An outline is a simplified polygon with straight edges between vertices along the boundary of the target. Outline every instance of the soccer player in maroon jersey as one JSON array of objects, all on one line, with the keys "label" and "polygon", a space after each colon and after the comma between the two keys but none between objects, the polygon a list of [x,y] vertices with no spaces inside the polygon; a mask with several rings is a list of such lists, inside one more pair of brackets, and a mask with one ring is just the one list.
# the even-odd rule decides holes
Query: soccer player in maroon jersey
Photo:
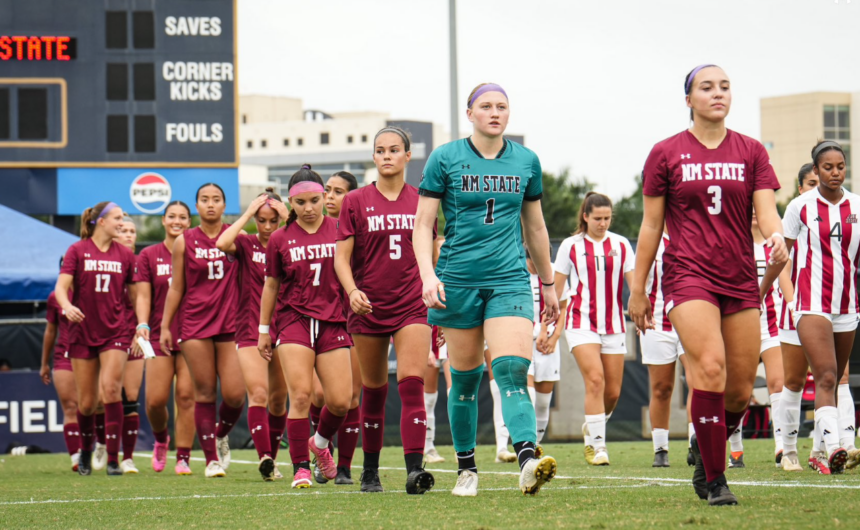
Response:
[{"label": "soccer player in maroon jersey", "polygon": [[757,214],[760,228],[772,250],[771,260],[782,264],[788,257],[773,191],[780,187],[765,149],[759,142],[726,128],[725,120],[731,105],[731,85],[725,71],[714,65],[701,65],[685,77],[684,89],[693,122],[690,128],[653,146],[643,172],[644,214],[637,250],[637,259],[628,310],[638,329],[645,333],[654,328],[645,283],[655,257],[666,220],[673,242],[664,254],[664,282],[669,318],[681,338],[693,377],[692,414],[696,432],[692,445],[697,464],[692,483],[698,496],[713,505],[736,504],[738,499],[730,491],[724,477],[726,441],[746,413],[754,381],[760,343],[759,309],[761,304],[753,255],[752,235],[749,230],[753,206]]},{"label": "soccer player in maroon jersey", "polygon": [[[168,204],[162,217],[165,234],[164,242],[147,247],[140,253],[135,278],[138,292],[136,306],[138,321],[147,325],[139,326],[144,338],[151,342],[156,358],[146,360],[146,413],[155,438],[152,460],[153,471],[160,472],[165,468],[169,446],[168,423],[169,417],[168,406],[172,387],[174,389],[176,408],[175,429],[176,459],[175,474],[180,475],[191,475],[189,461],[195,433],[194,418],[194,389],[187,363],[178,346],[174,341],[166,351],[161,348],[160,342],[162,315],[172,279],[172,252],[176,239],[189,228],[191,220],[190,208],[183,202],[177,200]],[[181,313],[172,320],[172,337],[179,337]]]},{"label": "soccer player in maroon jersey", "polygon": [[[218,184],[208,183],[198,188],[196,207],[201,220],[200,226],[187,230],[176,238],[172,252],[173,264],[173,276],[165,305],[161,326],[160,346],[162,350],[169,351],[173,343],[171,324],[181,302],[182,314],[179,343],[194,382],[195,396],[195,425],[198,437],[206,459],[206,477],[223,477],[230,460],[228,435],[241,415],[244,406],[245,388],[235,344],[235,315],[238,291],[238,265],[234,257],[227,255],[216,247],[217,238],[230,227],[221,220],[225,207],[225,194]],[[222,398],[217,425],[215,406],[219,380]]]},{"label": "soccer player in maroon jersey", "polygon": [[43,338],[42,358],[40,370],[40,376],[44,384],[48,385],[53,381],[63,412],[63,428],[64,440],[72,462],[72,470],[77,472],[80,453],[80,431],[76,417],[77,407],[76,388],[70,360],[67,356],[68,346],[69,321],[65,318],[53,292],[48,296],[46,317],[47,323]]},{"label": "soccer player in maroon jersey", "polygon": [[[266,249],[272,235],[278,228],[281,220],[286,220],[288,213],[286,207],[272,188],[267,188],[265,192],[254,199],[240,219],[219,236],[216,246],[228,255],[235,256],[239,262],[241,282],[236,337],[239,359],[248,395],[248,426],[260,460],[259,471],[265,481],[271,481],[278,477],[275,461],[287,420],[286,413],[287,387],[280,361],[276,355],[270,363],[260,356],[257,347],[259,336],[257,327],[260,319],[260,301],[266,276]],[[242,228],[252,219],[256,222],[257,234],[240,233]]]},{"label": "soccer player in maroon jersey", "polygon": [[407,494],[423,494],[434,486],[434,477],[423,469],[424,449],[427,422],[424,401],[424,375],[430,350],[431,332],[421,294],[421,283],[412,245],[412,237],[418,201],[417,189],[405,182],[405,168],[411,157],[411,143],[408,134],[402,128],[390,126],[377,131],[374,141],[374,161],[379,173],[379,180],[346,196],[339,220],[336,266],[340,281],[349,297],[348,328],[353,337],[361,366],[363,393],[361,406],[363,465],[360,490],[367,492],[383,492],[378,473],[379,457],[383,442],[386,400],[388,392],[388,351],[392,335],[397,358],[398,391],[402,405],[400,427],[407,472]]},{"label": "soccer player in maroon jersey", "polygon": [[[66,253],[54,293],[63,313],[70,322],[68,340],[78,398],[78,421],[81,439],[81,453],[78,470],[81,475],[91,475],[95,414],[101,392],[104,403],[106,424],[105,428],[108,458],[107,475],[121,475],[118,458],[123,412],[121,401],[123,372],[130,349],[130,336],[124,298],[135,293],[133,281],[135,256],[128,249],[113,241],[123,221],[123,211],[114,202],[103,202],[84,210],[81,221],[81,241],[72,245]],[[71,301],[68,293],[73,288]]]},{"label": "soccer player in maroon jersey", "polygon": [[[290,180],[290,212],[286,226],[272,235],[267,246],[267,276],[261,303],[258,348],[264,358],[271,361],[273,356],[270,324],[277,301],[278,307],[277,352],[288,383],[290,404],[287,422],[290,455],[294,466],[293,488],[307,488],[311,487],[310,452],[328,480],[336,479],[337,469],[328,447],[344,420],[352,397],[351,371],[343,368],[349,364],[351,340],[346,330],[342,291],[334,269],[334,254],[336,239],[336,221],[323,215],[324,190],[321,178],[306,164]],[[316,433],[311,438],[308,416],[314,369],[318,375],[324,391],[325,401]]]}]

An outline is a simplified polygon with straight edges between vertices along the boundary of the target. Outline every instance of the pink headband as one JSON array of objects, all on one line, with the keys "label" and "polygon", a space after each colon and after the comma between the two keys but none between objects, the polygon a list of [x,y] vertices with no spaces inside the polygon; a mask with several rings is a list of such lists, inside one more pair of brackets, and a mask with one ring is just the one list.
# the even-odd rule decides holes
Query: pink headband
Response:
[{"label": "pink headband", "polygon": [[326,193],[322,185],[316,182],[310,181],[304,181],[295,184],[290,188],[289,193],[290,198],[294,197],[299,194],[308,192],[321,193]]},{"label": "pink headband", "polygon": [[469,101],[469,108],[471,108],[474,102],[484,93],[494,91],[502,93],[507,100],[509,98],[503,88],[499,85],[493,83],[489,83],[484,85],[477,89],[472,97]]}]

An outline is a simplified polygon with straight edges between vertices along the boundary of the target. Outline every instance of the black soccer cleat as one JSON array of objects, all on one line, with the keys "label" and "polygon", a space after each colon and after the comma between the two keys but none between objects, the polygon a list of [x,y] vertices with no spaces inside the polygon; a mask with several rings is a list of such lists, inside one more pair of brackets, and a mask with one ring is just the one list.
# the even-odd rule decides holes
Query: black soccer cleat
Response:
[{"label": "black soccer cleat", "polygon": [[651,467],[660,468],[666,468],[670,467],[668,455],[668,451],[664,450],[661,450],[654,453],[654,460]]},{"label": "black soccer cleat", "polygon": [[275,464],[274,460],[270,457],[264,457],[260,462],[258,469],[264,481],[274,481],[275,477]]},{"label": "black soccer cleat", "polygon": [[366,492],[375,493],[384,491],[379,478],[378,469],[368,468],[364,468],[360,478],[361,485],[360,492]]},{"label": "black soccer cleat", "polygon": [[406,492],[411,495],[422,495],[433,487],[435,483],[433,475],[422,468],[415,468],[408,475],[406,485]]},{"label": "black soccer cleat", "polygon": [[81,450],[78,465],[78,473],[83,476],[87,476],[91,475],[92,469],[92,451],[85,451]]},{"label": "black soccer cleat", "polygon": [[118,463],[109,461],[107,464],[106,471],[108,476],[120,476],[124,474]]},{"label": "black soccer cleat", "polygon": [[335,480],[335,485],[352,485],[354,484],[353,480],[351,476],[351,468],[344,466],[337,468],[337,476]]},{"label": "black soccer cleat", "polygon": [[729,490],[724,474],[707,484],[708,494],[708,502],[710,506],[738,505],[737,497]]},{"label": "black soccer cleat", "polygon": [[691,441],[691,448],[694,459],[694,464],[695,466],[692,481],[693,486],[696,493],[700,499],[705,500],[709,499],[708,485],[704,467],[696,436],[694,435]]},{"label": "black soccer cleat", "polygon": [[314,460],[314,468],[313,472],[314,480],[319,484],[323,484],[328,483],[329,479],[325,477],[320,467],[316,464],[316,460]]},{"label": "black soccer cleat", "polygon": [[688,451],[686,461],[687,461],[687,465],[691,467],[695,465],[695,456],[693,455],[692,448],[688,446]]},{"label": "black soccer cleat", "polygon": [[740,452],[736,458],[734,454],[730,454],[728,468],[745,468],[744,457],[743,452]]}]

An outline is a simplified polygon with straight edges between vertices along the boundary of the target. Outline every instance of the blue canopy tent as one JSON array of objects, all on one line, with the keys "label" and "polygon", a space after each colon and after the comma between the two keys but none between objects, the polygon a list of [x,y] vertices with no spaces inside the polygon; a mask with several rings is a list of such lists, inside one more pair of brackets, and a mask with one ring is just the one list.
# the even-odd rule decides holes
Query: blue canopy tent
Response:
[{"label": "blue canopy tent", "polygon": [[0,204],[0,253],[0,302],[29,301],[44,301],[53,290],[59,273],[60,262],[66,251],[79,238]]}]

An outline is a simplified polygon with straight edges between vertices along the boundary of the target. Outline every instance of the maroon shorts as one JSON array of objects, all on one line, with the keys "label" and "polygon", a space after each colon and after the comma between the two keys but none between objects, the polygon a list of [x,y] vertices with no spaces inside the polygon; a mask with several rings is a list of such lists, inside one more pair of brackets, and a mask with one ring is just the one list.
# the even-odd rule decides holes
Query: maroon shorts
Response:
[{"label": "maroon shorts", "polygon": [[162,349],[158,340],[150,340],[150,343],[157,358],[158,357],[172,357],[180,352],[178,348],[175,350],[166,352]]},{"label": "maroon shorts", "polygon": [[[342,348],[350,348],[353,344],[345,323],[320,321],[296,313],[296,317],[285,317],[283,323],[279,325],[280,329],[278,336],[277,345],[290,344],[297,344],[311,349],[317,354],[323,353]],[[313,334],[310,326],[313,321]]]},{"label": "maroon shorts", "polygon": [[99,345],[93,346],[70,344],[68,353],[70,359],[97,359],[100,353],[111,350],[120,350],[129,353],[131,346],[130,339],[126,336],[107,341]]},{"label": "maroon shorts", "polygon": [[130,350],[128,356],[127,361],[131,362],[134,361],[142,361],[145,359],[144,355],[142,351],[141,352],[136,354]]},{"label": "maroon shorts", "polygon": [[423,301],[421,307],[393,318],[381,318],[373,313],[366,315],[357,315],[350,309],[348,313],[348,331],[352,334],[380,335],[389,336],[410,325],[419,324],[424,325],[429,327],[427,308],[423,306]]},{"label": "maroon shorts", "polygon": [[672,293],[666,295],[667,313],[676,307],[686,302],[696,300],[705,301],[719,308],[721,315],[726,316],[739,312],[746,309],[760,309],[761,304],[756,300],[748,300],[712,292],[701,286],[689,285],[674,289]]},{"label": "maroon shorts", "polygon": [[230,342],[235,342],[235,333],[223,333],[212,336],[199,338],[195,337],[190,338],[182,337],[178,342],[193,340],[212,340],[217,343]]},{"label": "maroon shorts", "polygon": [[72,366],[70,358],[66,356],[67,352],[63,351],[55,351],[53,358],[53,370],[58,371],[72,371]]},{"label": "maroon shorts", "polygon": [[259,340],[258,338],[254,340],[249,340],[241,339],[236,341],[237,346],[237,350],[245,348],[257,348]]}]

